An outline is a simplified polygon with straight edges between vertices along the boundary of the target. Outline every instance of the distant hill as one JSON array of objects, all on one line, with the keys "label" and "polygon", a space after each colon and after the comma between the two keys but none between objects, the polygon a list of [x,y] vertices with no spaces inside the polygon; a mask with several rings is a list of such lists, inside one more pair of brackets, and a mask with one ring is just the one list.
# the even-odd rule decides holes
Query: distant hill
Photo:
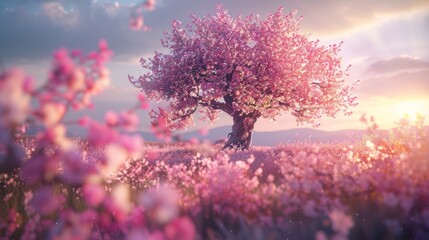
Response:
[{"label": "distant hill", "polygon": [[[349,130],[333,131],[331,132],[308,128],[293,128],[295,129],[265,132],[261,132],[255,131],[252,140],[252,145],[257,146],[274,146],[283,143],[289,143],[301,141],[305,141],[314,143],[321,142],[343,141],[349,139],[361,138],[365,131],[366,130]],[[188,140],[192,138],[203,139],[214,141],[221,139],[225,139],[231,130],[231,126],[228,126],[215,128],[210,130],[208,136],[202,136],[198,131],[194,131],[182,134],[181,137]]]},{"label": "distant hill", "polygon": [[[252,141],[252,145],[257,146],[273,146],[285,143],[292,143],[302,141],[313,143],[323,143],[336,142],[350,140],[360,140],[367,132],[366,130],[354,129],[350,129],[334,131],[326,131],[308,128],[296,128],[292,129],[269,132],[254,132]],[[201,140],[206,139],[213,142],[222,139],[226,139],[228,134],[231,130],[231,126],[224,126],[211,129],[206,136],[202,136],[198,130],[187,132],[180,135],[180,139],[187,140],[194,138]],[[143,132],[142,135],[146,141],[158,141],[151,133]],[[388,132],[387,130],[379,130],[378,133],[386,136]],[[425,130],[429,135],[429,126],[425,126]]]},{"label": "distant hill", "polygon": [[[255,131],[252,140],[252,145],[257,146],[273,146],[285,143],[291,143],[303,141],[313,143],[321,143],[336,142],[348,140],[354,140],[361,139],[367,130],[350,129],[335,131],[326,131],[309,128],[295,128],[293,129],[274,131],[262,131],[264,132]],[[183,140],[189,140],[193,138],[201,140],[207,139],[213,142],[219,140],[226,139],[231,130],[231,126],[224,126],[211,129],[206,136],[202,136],[198,130],[191,131],[175,136]],[[141,134],[145,141],[150,142],[160,142],[152,133],[146,132],[138,132]],[[29,135],[33,135],[41,130],[41,127],[31,127],[27,133]],[[84,131],[79,132],[74,132],[73,136],[84,136]],[[379,130],[379,133],[387,135],[387,130]],[[425,126],[425,130],[429,135],[429,126]]]}]

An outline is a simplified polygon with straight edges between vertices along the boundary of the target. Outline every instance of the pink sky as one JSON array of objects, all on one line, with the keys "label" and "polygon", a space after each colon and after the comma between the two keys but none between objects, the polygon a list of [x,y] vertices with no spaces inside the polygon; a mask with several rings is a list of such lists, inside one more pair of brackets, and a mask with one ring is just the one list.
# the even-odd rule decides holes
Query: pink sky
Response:
[{"label": "pink sky", "polygon": [[[202,15],[211,14],[215,11],[215,5],[222,2],[233,16],[257,13],[264,17],[282,5],[286,11],[298,9],[298,15],[303,15],[302,32],[307,33],[327,44],[344,41],[342,54],[344,67],[352,63],[349,82],[361,81],[355,92],[358,97],[359,106],[354,109],[354,114],[347,117],[339,116],[335,119],[322,118],[320,130],[333,130],[365,127],[358,120],[362,114],[373,115],[382,128],[390,128],[404,113],[413,115],[418,112],[429,118],[429,1],[386,0],[380,1],[341,1],[329,0],[323,1],[297,0],[281,1],[237,0],[233,1],[187,0],[160,0],[155,11],[145,13],[145,22],[153,29],[148,32],[134,32],[127,28],[131,5],[139,1],[74,1],[70,0],[52,1],[24,1],[12,0],[0,2],[0,56],[4,65],[8,67],[19,65],[40,80],[45,79],[51,53],[59,47],[93,49],[100,38],[106,39],[116,54],[109,66],[112,74],[112,87],[96,99],[97,110],[93,116],[101,119],[105,110],[119,110],[131,105],[135,100],[134,95],[138,92],[127,82],[127,74],[139,75],[142,71],[138,61],[140,57],[150,57],[155,50],[162,51],[160,41],[163,31],[169,29],[171,21],[175,18],[187,23],[190,14]],[[260,119],[256,125],[256,131],[272,131],[297,127],[295,120],[286,113],[274,123]],[[213,126],[231,125],[232,120],[223,114],[220,120]],[[142,113],[141,130],[148,129],[149,119]],[[199,123],[195,128],[208,125]]]}]

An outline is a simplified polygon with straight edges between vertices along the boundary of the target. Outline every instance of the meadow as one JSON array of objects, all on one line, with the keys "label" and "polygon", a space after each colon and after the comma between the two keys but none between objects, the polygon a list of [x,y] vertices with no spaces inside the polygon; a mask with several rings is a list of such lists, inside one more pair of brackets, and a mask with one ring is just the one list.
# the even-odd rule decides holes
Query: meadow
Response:
[{"label": "meadow", "polygon": [[[222,146],[206,142],[198,143],[141,144],[141,156],[126,157],[124,162],[106,164],[106,160],[113,151],[117,157],[119,149],[91,146],[86,139],[72,139],[79,151],[72,166],[64,157],[58,164],[49,163],[41,164],[40,176],[36,176],[37,166],[31,163],[40,152],[35,138],[18,138],[18,145],[25,150],[24,168],[1,174],[1,219],[0,228],[3,239],[229,239],[426,239],[429,235],[429,138],[421,126],[413,126],[405,118],[398,128],[391,131],[389,137],[380,137],[369,123],[367,136],[362,141],[325,144],[314,144],[301,142],[273,147],[253,147],[247,151],[222,150]],[[55,149],[44,149],[43,152],[55,152]]]}]

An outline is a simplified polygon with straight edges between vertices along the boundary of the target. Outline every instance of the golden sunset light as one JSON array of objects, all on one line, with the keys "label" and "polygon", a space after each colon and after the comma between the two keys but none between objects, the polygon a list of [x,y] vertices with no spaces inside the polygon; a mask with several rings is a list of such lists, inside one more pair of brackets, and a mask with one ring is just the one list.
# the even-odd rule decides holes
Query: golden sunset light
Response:
[{"label": "golden sunset light", "polygon": [[429,100],[427,99],[420,99],[418,100],[407,100],[401,101],[395,104],[391,107],[391,112],[392,110],[395,114],[395,118],[399,118],[403,116],[408,116],[410,120],[414,122],[416,119],[416,115],[420,115],[426,118],[429,116]]}]

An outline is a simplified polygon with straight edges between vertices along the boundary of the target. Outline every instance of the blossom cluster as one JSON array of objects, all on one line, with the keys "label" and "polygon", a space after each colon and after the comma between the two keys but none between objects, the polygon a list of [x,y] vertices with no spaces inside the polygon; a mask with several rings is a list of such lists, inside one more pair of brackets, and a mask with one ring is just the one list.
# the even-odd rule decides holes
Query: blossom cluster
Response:
[{"label": "blossom cluster", "polygon": [[143,10],[150,11],[154,10],[156,2],[155,0],[144,0],[133,7],[131,12],[129,26],[131,30],[138,31],[147,31],[151,29],[144,23],[144,21]]},{"label": "blossom cluster", "polygon": [[181,145],[146,146],[143,159],[129,161],[113,177],[112,181],[126,182],[138,189],[167,184],[177,191],[181,211],[190,217],[195,223],[197,231],[203,238],[226,239],[247,239],[257,229],[262,239],[272,236],[280,239],[286,236],[295,239],[345,239],[354,238],[375,239],[381,237],[425,239],[429,236],[429,208],[428,162],[429,138],[421,120],[419,124],[413,126],[405,120],[401,121],[399,127],[391,131],[387,136],[375,131],[376,125],[369,124],[369,134],[361,140],[327,144],[296,143],[274,147],[254,147],[249,151],[226,151],[206,143]]},{"label": "blossom cluster", "polygon": [[[113,53],[103,39],[99,44],[98,50],[85,55],[78,50],[72,51],[61,49],[55,52],[47,81],[36,86],[36,81],[21,70],[13,69],[0,75],[0,111],[2,115],[0,122],[0,178],[2,183],[1,196],[4,202],[0,209],[0,239],[18,238],[27,239],[140,239],[144,238],[155,239],[193,239],[195,234],[194,225],[186,216],[181,216],[178,210],[178,200],[171,197],[176,194],[173,188],[161,185],[135,192],[128,183],[120,182],[110,182],[110,176],[118,171],[127,160],[142,158],[143,140],[140,135],[132,133],[138,125],[137,110],[147,108],[146,97],[142,94],[137,95],[138,101],[135,107],[118,113],[111,111],[106,112],[104,121],[97,121],[87,116],[75,120],[65,117],[69,112],[92,108],[91,98],[105,89],[109,83],[109,72],[105,65]],[[71,124],[79,125],[86,130],[86,136],[82,139],[70,138],[66,130]],[[24,130],[28,127],[37,130],[36,136],[26,135]],[[165,210],[159,206],[165,199],[169,200]],[[158,216],[153,216],[152,212],[155,207],[160,208]],[[169,195],[161,194],[168,191]]]},{"label": "blossom cluster", "polygon": [[[103,65],[112,54],[103,40],[96,51],[88,55],[61,50],[54,55],[53,68],[47,82],[36,89],[32,80],[19,70],[8,71],[0,77],[1,91],[9,97],[1,98],[0,109],[6,117],[1,119],[1,183],[0,232],[2,238],[117,239],[236,239],[297,238],[301,239],[396,238],[426,239],[429,235],[429,160],[429,139],[421,116],[413,126],[408,119],[400,120],[399,127],[386,134],[380,134],[374,119],[363,116],[361,121],[368,124],[368,136],[356,141],[327,144],[294,143],[275,147],[254,147],[249,151],[222,150],[221,146],[205,142],[164,143],[158,144],[144,143],[140,136],[132,133],[138,123],[137,110],[147,108],[146,96],[140,93],[136,107],[118,113],[108,110],[103,121],[99,122],[88,117],[66,122],[64,117],[70,110],[91,107],[89,99],[108,83],[108,72]],[[79,124],[87,130],[86,138],[70,138],[66,133],[68,124]],[[42,125],[42,130],[34,137],[23,135],[21,127],[30,123]],[[160,121],[152,130],[161,137],[170,136],[164,123]],[[27,100],[18,104],[10,100],[17,98]]]}]

